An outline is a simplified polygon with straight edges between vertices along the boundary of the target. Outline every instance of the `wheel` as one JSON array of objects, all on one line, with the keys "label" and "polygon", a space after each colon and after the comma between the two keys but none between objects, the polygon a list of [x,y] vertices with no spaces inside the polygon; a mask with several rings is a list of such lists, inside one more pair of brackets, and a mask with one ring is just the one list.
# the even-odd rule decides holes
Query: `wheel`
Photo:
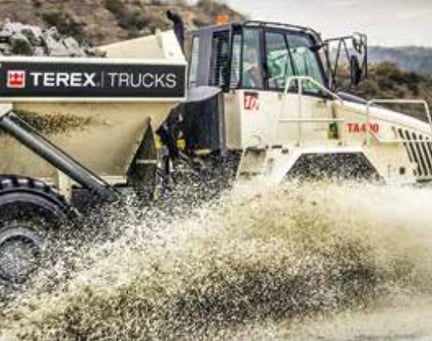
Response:
[{"label": "wheel", "polygon": [[43,250],[43,239],[42,235],[37,233],[36,227],[39,223],[30,219],[16,219],[7,223],[0,232],[0,278],[9,282],[22,283],[33,273],[39,268],[41,261]]},{"label": "wheel", "polygon": [[9,282],[20,283],[25,282],[39,267],[46,247],[45,242],[48,232],[59,228],[71,220],[75,213],[64,199],[51,188],[42,182],[30,178],[14,176],[0,176],[0,278]]}]

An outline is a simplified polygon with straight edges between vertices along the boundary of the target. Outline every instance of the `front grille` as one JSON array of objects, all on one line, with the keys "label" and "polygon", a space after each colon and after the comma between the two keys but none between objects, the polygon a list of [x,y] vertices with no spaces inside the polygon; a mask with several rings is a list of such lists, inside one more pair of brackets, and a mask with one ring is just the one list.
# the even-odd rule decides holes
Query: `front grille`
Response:
[{"label": "front grille", "polygon": [[404,145],[406,149],[410,162],[414,163],[418,166],[414,171],[415,176],[421,178],[427,178],[432,176],[432,144],[430,139],[421,134],[417,134],[406,129],[399,128],[398,131],[399,137],[404,141]]}]

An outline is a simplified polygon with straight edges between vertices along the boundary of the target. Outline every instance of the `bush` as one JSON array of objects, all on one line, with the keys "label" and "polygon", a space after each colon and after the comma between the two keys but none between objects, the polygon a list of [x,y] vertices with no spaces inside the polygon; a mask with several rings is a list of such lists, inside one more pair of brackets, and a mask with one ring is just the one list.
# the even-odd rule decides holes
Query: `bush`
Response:
[{"label": "bush", "polygon": [[72,14],[67,11],[61,10],[51,10],[43,13],[42,18],[47,26],[55,26],[58,30],[60,34],[72,36],[81,42],[87,39],[83,24],[78,21]]},{"label": "bush", "polygon": [[[341,75],[343,79],[342,85],[342,89],[366,99],[378,98],[397,99],[412,99],[416,98],[425,99],[432,106],[432,76],[425,76],[412,72],[401,69],[395,64],[388,62],[383,62],[370,65],[368,78],[355,87],[350,86],[347,80],[348,76],[347,72]],[[392,105],[392,109],[410,114],[421,119],[425,118],[423,106]]]}]

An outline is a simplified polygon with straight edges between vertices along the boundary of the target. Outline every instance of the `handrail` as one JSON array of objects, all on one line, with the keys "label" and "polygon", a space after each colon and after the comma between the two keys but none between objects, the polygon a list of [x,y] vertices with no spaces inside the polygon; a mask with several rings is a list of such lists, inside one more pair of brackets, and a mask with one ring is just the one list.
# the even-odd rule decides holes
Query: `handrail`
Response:
[{"label": "handrail", "polygon": [[293,118],[295,119],[279,119],[279,122],[286,123],[292,122],[294,123],[298,122],[305,123],[319,123],[338,122],[345,122],[345,119],[341,118],[313,118],[301,119],[297,119]]},{"label": "handrail", "polygon": [[298,94],[301,96],[303,93],[303,84],[306,80],[317,86],[318,88],[326,93],[336,99],[343,105],[344,103],[343,99],[338,95],[334,93],[328,89],[320,83],[313,78],[309,76],[292,76],[287,78],[283,94],[284,98],[282,104],[279,117],[283,114],[288,93],[290,87],[293,82],[293,81],[297,80],[299,81]]},{"label": "handrail", "polygon": [[[426,117],[428,121],[431,131],[431,138],[432,136],[432,120],[430,110],[428,103],[424,100],[410,99],[411,100],[391,99],[373,99],[368,101],[366,107],[366,122],[365,141],[365,145],[370,145],[370,137],[373,136],[370,125],[370,107],[374,104],[423,104],[425,111]],[[408,141],[404,141],[405,144]]]},{"label": "handrail", "polygon": [[[316,123],[339,122],[344,122],[344,119],[333,118],[325,119],[327,118],[317,119],[303,119],[302,116],[302,104],[303,88],[303,83],[308,82],[312,83],[325,93],[338,100],[343,107],[344,103],[342,98],[328,89],[316,80],[309,76],[292,76],[287,78],[283,94],[283,98],[280,111],[277,118],[276,123],[276,128],[277,130],[277,123],[298,123],[298,143],[300,143],[302,139],[302,123]],[[298,81],[298,113],[296,119],[286,119],[282,118],[283,113],[284,113],[288,96],[289,89],[291,85],[294,81]],[[274,133],[273,136],[277,136]]]}]

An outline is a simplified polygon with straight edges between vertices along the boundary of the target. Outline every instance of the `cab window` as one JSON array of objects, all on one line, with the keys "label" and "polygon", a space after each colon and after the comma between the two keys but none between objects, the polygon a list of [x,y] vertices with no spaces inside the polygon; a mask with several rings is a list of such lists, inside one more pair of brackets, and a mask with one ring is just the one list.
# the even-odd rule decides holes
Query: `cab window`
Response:
[{"label": "cab window", "polygon": [[212,42],[212,49],[210,70],[209,81],[209,85],[213,86],[224,87],[226,83],[229,76],[229,31],[227,30],[213,33]]},{"label": "cab window", "polygon": [[263,84],[262,69],[260,61],[260,50],[259,35],[259,31],[256,29],[250,28],[252,29],[245,28],[243,32],[242,67],[242,84],[243,88],[250,89],[263,89]]},{"label": "cab window", "polygon": [[280,33],[266,32],[267,59],[266,59],[268,74],[268,84],[270,89],[280,89],[284,88],[286,79],[294,75],[293,64],[289,54],[289,51],[286,39],[285,34]]},{"label": "cab window", "polygon": [[323,80],[318,60],[316,53],[311,50],[312,43],[309,37],[305,36],[294,35],[290,34],[292,35],[287,35],[290,51],[295,69],[297,75],[302,76],[309,76],[323,85]]},{"label": "cab window", "polygon": [[241,59],[242,41],[242,37],[241,30],[233,34],[232,52],[231,59],[230,83],[230,89],[236,89],[239,87],[241,78]]},{"label": "cab window", "polygon": [[[312,41],[308,36],[296,34],[288,32],[265,32],[266,50],[266,61],[268,72],[268,86],[270,89],[283,90],[288,79],[293,76],[307,76],[311,77],[319,83],[324,84],[318,59],[316,53],[312,51]],[[309,82],[302,83],[305,91],[316,92],[320,89],[317,86]],[[292,88],[296,87],[296,82],[292,82]]]},{"label": "cab window", "polygon": [[194,36],[192,39],[191,55],[190,59],[189,78],[189,87],[191,88],[196,86],[197,84],[198,78],[198,74],[199,52],[199,36]]}]

